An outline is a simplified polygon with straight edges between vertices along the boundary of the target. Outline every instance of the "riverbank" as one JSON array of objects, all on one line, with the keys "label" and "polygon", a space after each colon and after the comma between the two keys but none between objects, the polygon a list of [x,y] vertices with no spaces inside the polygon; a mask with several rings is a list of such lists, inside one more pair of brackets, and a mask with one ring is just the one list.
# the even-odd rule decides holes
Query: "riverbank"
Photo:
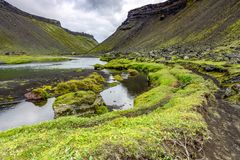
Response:
[{"label": "riverbank", "polygon": [[70,58],[59,56],[51,56],[35,55],[0,55],[0,64],[23,64],[36,62],[40,63],[45,62],[54,62],[65,61],[70,60]]},{"label": "riverbank", "polygon": [[[49,159],[54,158],[67,159],[72,158],[87,159],[91,158],[106,159],[127,158],[138,159],[142,158],[151,159],[173,158],[177,156],[185,159],[190,158],[194,159],[203,157],[203,152],[202,148],[209,138],[207,126],[202,116],[198,111],[203,110],[209,99],[214,101],[213,95],[216,90],[215,86],[211,81],[207,81],[191,72],[178,65],[166,66],[167,65],[150,62],[139,62],[122,59],[109,62],[105,67],[119,69],[134,69],[148,74],[152,89],[143,93],[135,98],[134,108],[123,111],[116,111],[108,113],[95,117],[83,118],[75,116],[65,117],[55,120],[37,125],[15,129],[0,133],[1,140],[0,143],[4,147],[0,149],[0,158],[9,158],[26,159],[30,158]],[[24,145],[27,141],[29,145]]]}]

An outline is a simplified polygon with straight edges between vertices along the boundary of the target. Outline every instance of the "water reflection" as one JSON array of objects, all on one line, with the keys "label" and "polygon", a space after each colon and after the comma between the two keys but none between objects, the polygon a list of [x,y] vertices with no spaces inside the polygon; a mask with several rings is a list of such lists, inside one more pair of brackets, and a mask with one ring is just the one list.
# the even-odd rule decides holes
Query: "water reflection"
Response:
[{"label": "water reflection", "polygon": [[[148,87],[148,83],[147,76],[143,74],[140,74],[136,76],[132,77],[125,73],[123,73],[121,74],[124,79],[120,84],[114,87],[107,89],[100,93],[103,99],[107,106],[109,106],[110,110],[124,110],[132,108],[134,105],[134,100],[137,95],[145,91]],[[111,75],[108,81],[109,83],[115,82],[112,75]]]},{"label": "water reflection", "polygon": [[87,69],[94,69],[94,65],[97,64],[105,64],[107,63],[99,60],[101,59],[97,58],[88,58],[82,57],[84,58],[74,58],[74,59],[69,61],[55,62],[37,63],[20,64],[8,65],[0,65],[0,69],[19,68],[23,68],[40,69],[74,69],[78,68]]},{"label": "water reflection", "polygon": [[18,127],[23,125],[27,125],[34,124],[40,122],[46,121],[54,118],[54,112],[52,108],[52,104],[54,103],[55,99],[56,98],[50,98],[45,105],[41,107],[36,106],[34,103],[28,102],[23,102],[16,105],[10,108],[1,109],[0,112],[0,130],[6,130],[12,128]]}]

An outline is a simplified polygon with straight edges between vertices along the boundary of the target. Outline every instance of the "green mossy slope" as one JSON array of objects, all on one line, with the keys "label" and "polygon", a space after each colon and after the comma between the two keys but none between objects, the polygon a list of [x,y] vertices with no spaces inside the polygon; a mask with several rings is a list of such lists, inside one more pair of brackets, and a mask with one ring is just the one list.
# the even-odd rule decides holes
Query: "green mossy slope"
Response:
[{"label": "green mossy slope", "polygon": [[159,20],[160,15],[153,15],[145,19],[141,18],[133,20],[129,20],[132,25],[131,29],[121,29],[122,26],[118,28],[116,32],[93,50],[91,52],[98,52],[102,53],[112,51],[120,51],[124,52],[139,51],[143,52],[171,48],[170,53],[174,51],[186,54],[187,50],[201,52],[203,52],[211,50],[211,54],[217,51],[221,53],[228,48],[228,52],[233,53],[237,52],[236,48],[239,48],[239,36],[238,32],[240,31],[239,22],[240,14],[240,2],[237,0],[228,1],[224,0],[200,0],[189,3],[185,8],[176,14],[167,17],[163,20]]},{"label": "green mossy slope", "polygon": [[43,18],[37,18],[33,16],[14,8],[15,9],[9,8],[14,6],[6,6],[5,2],[1,2],[0,11],[0,53],[24,53],[51,54],[71,54],[73,51],[77,54],[82,54],[86,53],[91,49],[97,45],[97,41],[92,37],[90,35],[78,34],[68,31],[61,27],[60,24],[51,23],[51,21],[56,21]]}]

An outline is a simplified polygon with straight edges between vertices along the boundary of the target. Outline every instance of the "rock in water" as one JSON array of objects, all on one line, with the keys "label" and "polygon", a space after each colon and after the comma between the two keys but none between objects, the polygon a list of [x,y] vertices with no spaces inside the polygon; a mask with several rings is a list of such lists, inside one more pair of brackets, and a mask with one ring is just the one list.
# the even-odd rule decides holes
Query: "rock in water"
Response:
[{"label": "rock in water", "polygon": [[24,96],[28,99],[26,100],[42,100],[43,99],[41,95],[38,95],[32,92],[28,92],[30,93],[26,93]]},{"label": "rock in water", "polygon": [[104,104],[102,97],[91,91],[80,91],[78,92],[77,92],[66,94],[57,98],[53,106],[54,111],[55,113],[55,117],[58,117],[72,115],[82,115],[93,114],[96,112],[96,108],[100,106],[103,106]]}]

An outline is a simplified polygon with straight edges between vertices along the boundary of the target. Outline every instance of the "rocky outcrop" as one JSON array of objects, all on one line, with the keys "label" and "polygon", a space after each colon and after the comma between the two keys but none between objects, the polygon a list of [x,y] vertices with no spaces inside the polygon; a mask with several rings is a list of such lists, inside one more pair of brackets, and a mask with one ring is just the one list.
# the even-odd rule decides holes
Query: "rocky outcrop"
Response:
[{"label": "rocky outcrop", "polygon": [[137,21],[141,19],[146,19],[153,16],[158,16],[159,18],[159,20],[164,20],[167,16],[176,14],[177,13],[181,10],[186,7],[187,3],[187,0],[169,0],[163,3],[153,4],[148,5],[132,10],[128,13],[128,17],[126,21],[124,22],[120,28],[120,30],[126,30],[131,29],[134,25],[131,26],[131,21]]},{"label": "rocky outcrop", "polygon": [[81,116],[85,115],[92,114],[96,113],[97,108],[103,106],[104,104],[102,97],[91,91],[81,91],[77,92],[66,94],[57,98],[53,106],[53,108],[55,113],[55,117],[57,118],[62,116],[77,115]]}]

